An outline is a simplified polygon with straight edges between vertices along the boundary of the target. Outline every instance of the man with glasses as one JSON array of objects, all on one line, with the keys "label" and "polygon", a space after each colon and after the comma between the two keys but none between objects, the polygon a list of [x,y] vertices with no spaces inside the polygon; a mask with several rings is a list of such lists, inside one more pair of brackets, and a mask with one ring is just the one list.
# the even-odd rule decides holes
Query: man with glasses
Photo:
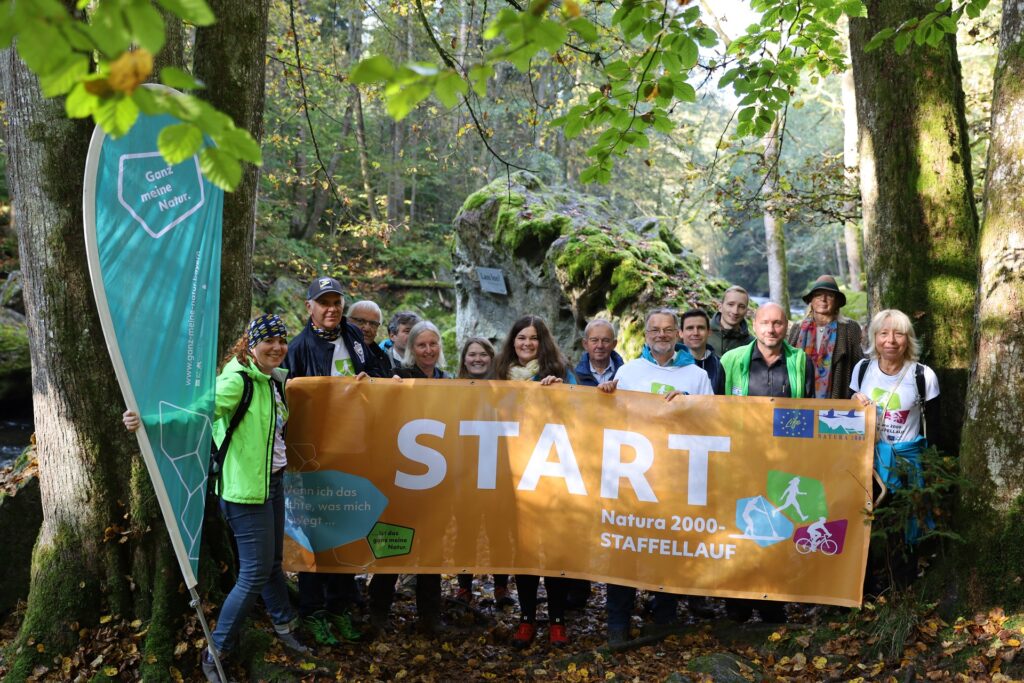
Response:
[{"label": "man with glasses", "polygon": [[[598,389],[610,393],[618,389],[663,395],[668,399],[681,395],[710,395],[714,393],[707,373],[696,365],[693,357],[685,345],[679,342],[679,318],[674,310],[658,307],[647,314],[645,324],[645,343],[640,358],[625,363],[617,372],[614,380],[600,384]],[[613,647],[622,647],[629,639],[630,617],[636,595],[636,588],[608,584],[607,592],[608,643]],[[644,627],[643,634],[653,636],[668,635],[675,626],[678,595],[655,592],[652,607],[653,623]]]},{"label": "man with glasses", "polygon": [[358,327],[363,334],[364,344],[373,362],[374,368],[366,370],[371,376],[380,377],[391,377],[393,373],[391,360],[387,352],[376,343],[376,338],[383,321],[383,315],[381,309],[374,301],[362,300],[352,304],[349,308],[347,316],[348,321]]}]

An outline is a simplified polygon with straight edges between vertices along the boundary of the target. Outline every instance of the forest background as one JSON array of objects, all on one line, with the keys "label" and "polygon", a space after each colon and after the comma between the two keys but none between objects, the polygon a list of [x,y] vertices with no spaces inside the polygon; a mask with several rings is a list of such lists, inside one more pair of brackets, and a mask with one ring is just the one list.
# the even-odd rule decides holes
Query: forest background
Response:
[{"label": "forest background", "polygon": [[[247,166],[225,218],[238,258],[225,280],[222,343],[255,306],[271,306],[277,294],[293,295],[311,275],[329,272],[352,284],[351,297],[375,298],[387,312],[412,307],[452,330],[452,220],[474,190],[524,167],[548,183],[605,197],[624,217],[655,216],[712,274],[777,299],[798,296],[819,273],[832,272],[853,284],[863,264],[873,309],[896,304],[912,314],[924,330],[928,361],[942,372],[950,450],[964,455],[961,535],[974,545],[949,564],[967,602],[1020,601],[1018,553],[1004,552],[1020,534],[1019,409],[1012,410],[1021,372],[1009,363],[1021,335],[1017,275],[1020,179],[1004,148],[995,157],[1003,172],[988,177],[990,122],[1003,114],[1004,131],[1019,136],[1010,116],[1022,95],[997,84],[1021,62],[1019,6],[986,7],[987,3],[753,2],[772,19],[736,26],[719,17],[719,7],[681,1],[671,10],[684,26],[663,45],[669,3],[611,2],[484,2],[235,2],[210,3],[231,21],[209,28],[169,30],[170,63],[193,64],[209,99],[262,141],[262,169]],[[166,550],[149,532],[154,513],[136,463],[126,472],[134,448],[110,431],[119,406],[97,406],[85,392],[45,392],[49,388],[88,385],[113,395],[101,341],[80,337],[81,327],[42,317],[59,305],[93,316],[76,251],[78,181],[67,175],[63,193],[47,165],[32,158],[36,149],[73,167],[86,128],[38,105],[19,83],[17,58],[8,50],[4,61],[5,151],[23,144],[21,166],[7,171],[0,225],[4,274],[21,270],[40,319],[29,321],[40,467],[82,483],[79,496],[43,485],[44,527],[35,551],[32,587],[13,671],[23,673],[45,658],[45,644],[62,648],[60,625],[110,610],[148,620],[170,604]],[[876,136],[871,162],[878,176],[858,179],[843,133],[850,131],[845,16],[864,17],[854,28],[859,147]],[[260,81],[257,104],[237,101],[233,53],[256,56],[243,88]],[[530,55],[511,50],[495,57],[492,39],[503,36],[510,45],[521,26],[536,31]],[[154,628],[144,640],[156,663],[167,661],[166,631]],[[488,63],[453,81],[439,62]],[[82,594],[69,598],[65,575],[84,576]],[[664,60],[666,75],[647,79],[654,54]],[[122,534],[123,550],[96,541],[107,532]],[[265,24],[246,35],[251,12],[265,11]],[[931,106],[953,112],[939,123],[927,120]],[[868,312],[863,297],[851,297],[856,318]],[[791,51],[772,55],[771,48],[796,36]],[[127,582],[105,570],[112,564],[125,568]],[[195,8],[197,3],[165,1],[164,8]],[[964,560],[991,557],[964,573]],[[41,205],[31,193],[16,186],[44,189]],[[864,259],[856,257],[863,217]],[[1000,92],[1004,110],[989,116]],[[18,297],[9,277],[3,295]],[[920,146],[902,146],[913,131]]]}]

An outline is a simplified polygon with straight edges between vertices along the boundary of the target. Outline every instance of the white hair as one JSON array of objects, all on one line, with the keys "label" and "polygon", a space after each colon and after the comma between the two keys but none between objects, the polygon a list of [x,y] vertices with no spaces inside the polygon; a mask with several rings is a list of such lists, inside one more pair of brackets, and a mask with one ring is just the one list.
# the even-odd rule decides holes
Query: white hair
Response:
[{"label": "white hair", "polygon": [[432,332],[437,336],[440,348],[436,367],[444,368],[445,364],[445,360],[441,334],[437,327],[431,321],[423,320],[414,325],[409,333],[405,351],[402,361],[402,366],[410,368],[415,366],[415,357],[413,351],[416,339],[419,335],[425,332]]}]

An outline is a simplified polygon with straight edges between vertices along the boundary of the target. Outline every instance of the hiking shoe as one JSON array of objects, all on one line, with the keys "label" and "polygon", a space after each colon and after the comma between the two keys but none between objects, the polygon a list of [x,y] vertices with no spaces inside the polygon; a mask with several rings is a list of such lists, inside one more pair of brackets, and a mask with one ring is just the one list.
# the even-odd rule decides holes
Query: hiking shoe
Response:
[{"label": "hiking shoe", "polygon": [[355,627],[352,621],[351,615],[347,612],[339,614],[328,612],[327,616],[336,633],[343,639],[349,642],[356,642],[362,639],[363,635],[359,629]]},{"label": "hiking shoe", "polygon": [[523,649],[529,646],[535,638],[537,628],[535,624],[524,621],[520,623],[516,632],[513,636],[512,641],[513,646],[518,649]]},{"label": "hiking shoe", "polygon": [[467,605],[471,604],[473,599],[473,595],[471,590],[466,588],[461,588],[456,592],[455,600]]},{"label": "hiking shoe", "polygon": [[515,601],[510,597],[508,589],[504,587],[496,587],[494,590],[494,599],[496,606],[501,607],[511,606],[515,604]]},{"label": "hiking shoe", "polygon": [[630,640],[628,627],[609,627],[607,639],[608,645],[613,648],[620,647],[626,644]]},{"label": "hiking shoe", "polygon": [[279,631],[276,635],[281,644],[295,654],[304,655],[310,654],[310,648],[305,645],[299,640],[294,631],[284,632]]},{"label": "hiking shoe", "polygon": [[206,679],[210,683],[223,683],[220,677],[214,660],[208,648],[204,648],[201,657],[201,664],[203,673]]},{"label": "hiking shoe", "polygon": [[564,647],[568,645],[569,641],[564,624],[552,624],[549,628],[549,642],[552,647]]},{"label": "hiking shoe", "polygon": [[318,645],[327,646],[339,645],[339,641],[332,631],[332,624],[328,617],[328,613],[324,611],[319,611],[302,619],[303,627]]}]

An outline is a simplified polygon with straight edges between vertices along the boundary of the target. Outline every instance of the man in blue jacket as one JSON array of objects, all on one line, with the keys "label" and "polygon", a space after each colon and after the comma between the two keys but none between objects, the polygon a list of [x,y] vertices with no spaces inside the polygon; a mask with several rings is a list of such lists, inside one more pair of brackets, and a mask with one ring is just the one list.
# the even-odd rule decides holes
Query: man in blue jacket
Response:
[{"label": "man in blue jacket", "polygon": [[[343,314],[345,302],[340,284],[332,277],[318,277],[310,283],[305,305],[310,317],[305,327],[290,343],[285,364],[291,378],[315,376],[355,376],[375,369],[374,361],[365,347],[364,336],[360,329],[346,320]],[[351,621],[350,608],[359,598],[353,575],[301,572],[298,575],[299,613],[304,625],[319,645],[333,645],[339,642],[335,634],[351,642],[362,637]]]},{"label": "man in blue jacket", "polygon": [[705,311],[698,309],[691,309],[682,314],[681,318],[680,339],[686,346],[695,360],[695,364],[706,372],[716,395],[723,395],[725,375],[716,351],[708,342],[710,331],[710,318]]},{"label": "man in blue jacket", "polygon": [[575,370],[578,385],[597,386],[602,383],[611,381],[618,370],[625,362],[615,350],[617,339],[615,329],[609,321],[602,319],[594,319],[587,324],[583,336],[583,347],[585,352]]}]

